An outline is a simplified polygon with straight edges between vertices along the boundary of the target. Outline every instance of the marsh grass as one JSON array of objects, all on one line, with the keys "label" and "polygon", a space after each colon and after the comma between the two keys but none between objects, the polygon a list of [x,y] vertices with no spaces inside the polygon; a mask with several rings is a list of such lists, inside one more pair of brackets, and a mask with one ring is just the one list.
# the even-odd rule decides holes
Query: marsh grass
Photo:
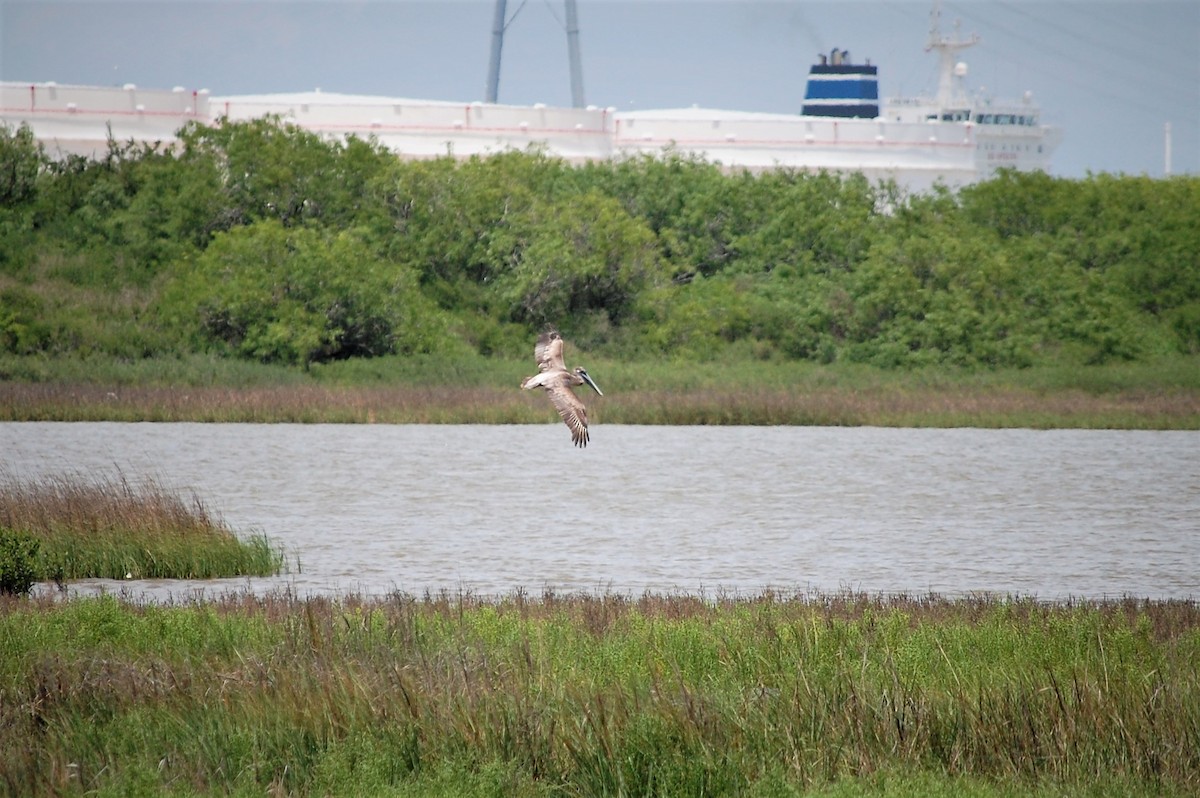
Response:
[{"label": "marsh grass", "polygon": [[779,595],[737,597],[516,594],[496,600],[464,595],[308,598],[283,593],[165,606],[101,599],[0,601],[0,788],[11,794],[141,790],[209,793],[543,795],[1191,795],[1200,789],[1200,609],[1192,602],[1121,601],[1048,605],[1025,599]]},{"label": "marsh grass", "polygon": [[[1200,391],[1124,389],[1094,393],[1076,389],[1043,390],[1017,386],[966,384],[813,385],[622,389],[605,385],[605,397],[587,397],[590,419],[599,424],[797,425],[922,427],[1200,429]],[[112,386],[72,383],[0,383],[0,421],[161,421],[327,423],[557,423],[557,417],[542,396],[518,390],[516,384],[347,386],[312,384],[223,387]]]},{"label": "marsh grass", "polygon": [[33,537],[40,544],[35,573],[39,581],[90,578],[206,578],[279,573],[284,557],[261,534],[241,539],[193,493],[188,501],[150,480],[135,486],[125,479],[58,475],[29,480],[0,476],[0,527]]}]

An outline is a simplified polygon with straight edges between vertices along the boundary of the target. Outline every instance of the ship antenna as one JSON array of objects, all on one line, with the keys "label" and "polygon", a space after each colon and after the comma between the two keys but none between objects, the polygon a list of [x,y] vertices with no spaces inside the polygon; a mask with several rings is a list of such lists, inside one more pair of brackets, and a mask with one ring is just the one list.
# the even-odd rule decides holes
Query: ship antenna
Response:
[{"label": "ship antenna", "polygon": [[926,52],[937,50],[939,58],[939,78],[937,102],[942,110],[955,104],[960,105],[966,102],[965,98],[958,96],[954,79],[957,56],[959,52],[980,42],[980,37],[973,32],[966,40],[958,37],[960,22],[956,19],[954,37],[943,36],[940,28],[941,0],[935,0],[931,14],[930,36],[925,48]]}]

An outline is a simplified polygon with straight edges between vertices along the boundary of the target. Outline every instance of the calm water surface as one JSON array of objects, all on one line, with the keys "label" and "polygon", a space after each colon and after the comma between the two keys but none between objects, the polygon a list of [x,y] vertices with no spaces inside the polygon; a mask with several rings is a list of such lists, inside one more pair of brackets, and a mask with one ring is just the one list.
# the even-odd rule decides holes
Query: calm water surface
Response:
[{"label": "calm water surface", "polygon": [[101,473],[137,481],[146,477],[183,494],[195,493],[239,533],[264,532],[287,548],[293,571],[277,578],[208,582],[88,582],[74,586],[79,592],[119,588],[156,597],[186,597],[193,592],[290,587],[299,592],[468,590],[480,593],[571,591],[750,593],[765,590],[967,593],[984,590],[1054,599],[1075,596],[1200,597],[1200,432],[875,429],[871,428],[600,426],[586,451],[574,449],[563,426],[443,426],[0,423],[0,477]]}]

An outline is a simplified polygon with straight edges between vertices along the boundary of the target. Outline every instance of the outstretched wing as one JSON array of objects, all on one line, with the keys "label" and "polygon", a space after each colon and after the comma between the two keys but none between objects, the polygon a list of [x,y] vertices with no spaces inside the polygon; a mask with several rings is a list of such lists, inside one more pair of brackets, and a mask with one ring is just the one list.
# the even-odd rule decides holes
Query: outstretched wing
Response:
[{"label": "outstretched wing", "polygon": [[589,439],[586,410],[584,405],[565,382],[557,380],[554,384],[546,386],[547,393],[561,418],[571,431],[572,439],[576,446],[583,447],[587,445]]},{"label": "outstretched wing", "polygon": [[563,354],[563,341],[560,334],[556,331],[551,330],[540,334],[535,347],[535,359],[541,372],[553,370],[565,370]]}]

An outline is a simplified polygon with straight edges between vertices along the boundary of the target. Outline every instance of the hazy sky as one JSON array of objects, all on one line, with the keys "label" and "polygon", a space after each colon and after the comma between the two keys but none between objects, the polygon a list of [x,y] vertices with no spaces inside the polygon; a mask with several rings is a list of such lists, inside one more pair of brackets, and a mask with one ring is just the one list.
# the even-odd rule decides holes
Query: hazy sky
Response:
[{"label": "hazy sky", "polygon": [[[492,0],[140,0],[0,0],[0,78],[7,81],[206,88],[218,95],[311,90],[462,101],[484,98],[494,7]],[[1164,169],[1164,123],[1172,123],[1172,171],[1200,173],[1200,1],[960,0],[943,4],[943,31],[961,18],[963,34],[977,32],[983,40],[961,56],[969,65],[968,84],[1003,98],[1016,98],[1029,89],[1042,107],[1044,121],[1063,127],[1065,138],[1053,161],[1053,173],[1072,177],[1100,171],[1161,175]],[[799,112],[808,67],[818,53],[836,46],[880,66],[881,93],[888,95],[936,89],[936,58],[924,52],[932,3],[780,0],[578,0],[585,96],[589,104],[627,109],[697,106],[752,111]],[[562,0],[510,0],[499,96],[501,103],[571,104]]]}]

